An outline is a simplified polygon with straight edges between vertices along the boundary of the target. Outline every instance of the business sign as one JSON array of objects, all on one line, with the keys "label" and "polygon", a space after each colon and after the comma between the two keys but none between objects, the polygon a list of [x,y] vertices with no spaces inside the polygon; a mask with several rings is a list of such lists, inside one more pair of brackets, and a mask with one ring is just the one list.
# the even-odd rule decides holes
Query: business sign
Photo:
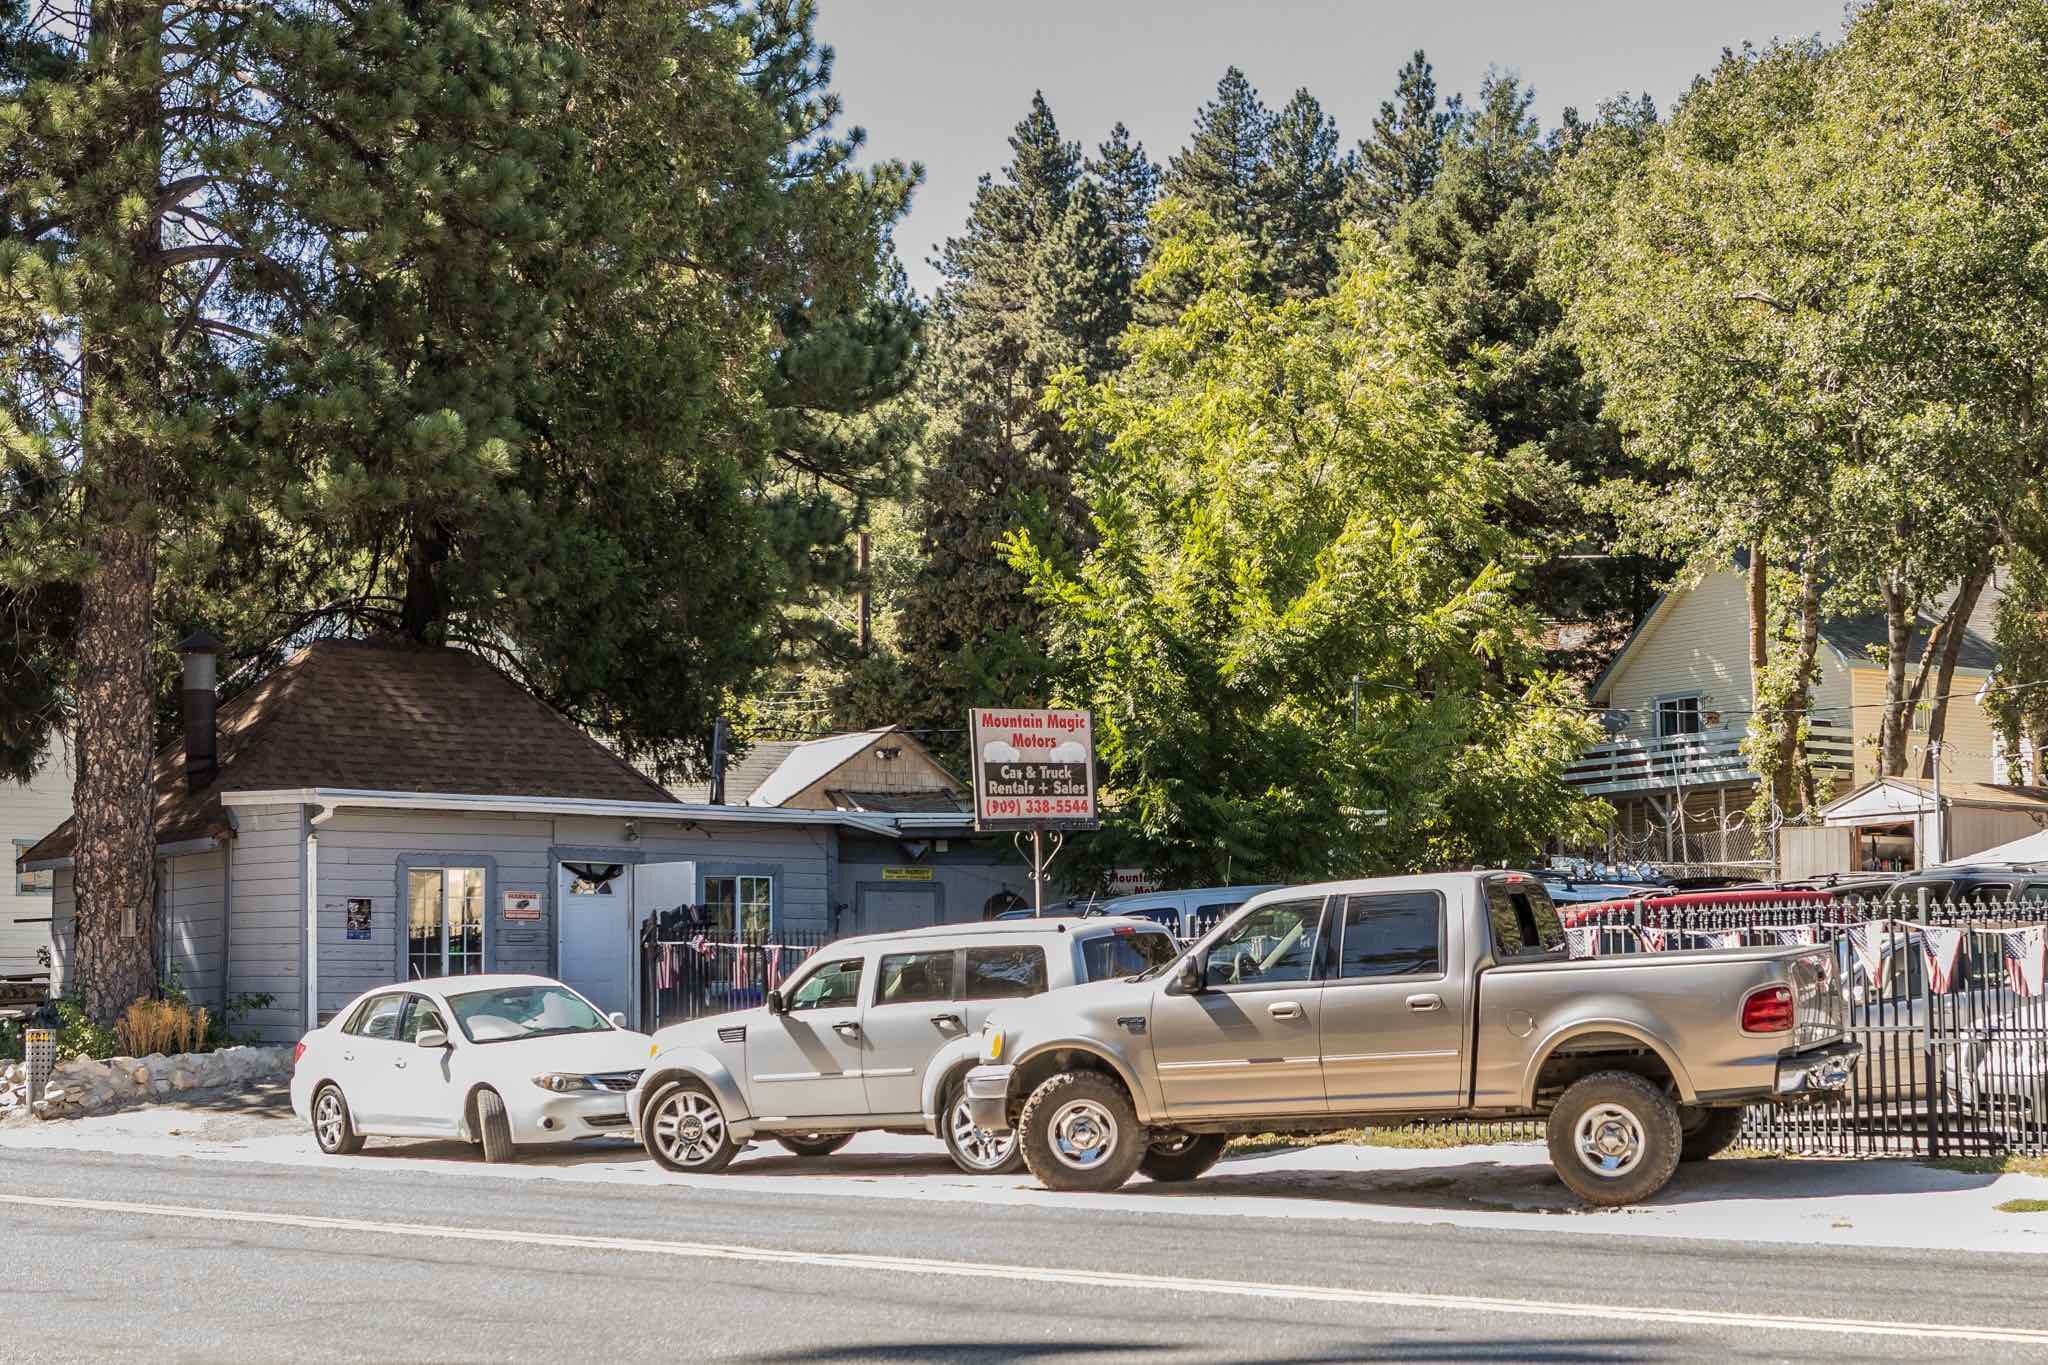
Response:
[{"label": "business sign", "polygon": [[542,917],[543,891],[536,887],[505,888],[502,893],[502,919],[509,921],[539,921]]},{"label": "business sign", "polygon": [[1098,823],[1093,762],[1092,720],[1087,711],[999,709],[972,709],[969,728],[976,797],[976,828],[1092,828]]},{"label": "business sign", "polygon": [[934,880],[934,873],[932,867],[906,866],[887,866],[882,869],[882,879],[886,882],[930,882]]},{"label": "business sign", "polygon": [[1158,891],[1164,888],[1164,879],[1143,868],[1116,868],[1110,873],[1105,894],[1111,898]]}]

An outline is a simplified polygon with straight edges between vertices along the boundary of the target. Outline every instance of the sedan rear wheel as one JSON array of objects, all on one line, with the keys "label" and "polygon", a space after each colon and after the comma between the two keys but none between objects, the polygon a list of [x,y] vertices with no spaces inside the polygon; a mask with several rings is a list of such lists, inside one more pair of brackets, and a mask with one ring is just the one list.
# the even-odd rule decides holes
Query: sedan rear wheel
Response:
[{"label": "sedan rear wheel", "polygon": [[732,1138],[725,1116],[714,1095],[699,1082],[681,1082],[662,1090],[645,1107],[642,1123],[642,1142],[658,1164],[669,1170],[686,1173],[709,1173],[721,1170],[731,1162],[743,1145]]},{"label": "sedan rear wheel", "polygon": [[338,1087],[330,1082],[319,1089],[312,1102],[312,1123],[317,1143],[323,1152],[330,1154],[351,1154],[361,1151],[365,1140],[355,1129],[346,1102]]}]

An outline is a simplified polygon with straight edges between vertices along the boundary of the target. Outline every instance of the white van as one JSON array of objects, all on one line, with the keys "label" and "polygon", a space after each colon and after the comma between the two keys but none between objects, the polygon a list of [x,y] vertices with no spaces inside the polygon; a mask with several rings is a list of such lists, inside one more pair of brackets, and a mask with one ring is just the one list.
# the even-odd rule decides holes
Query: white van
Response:
[{"label": "white van", "polygon": [[1164,926],[1181,941],[1190,940],[1257,894],[1279,888],[1279,883],[1162,891],[1136,894],[1104,902],[1090,911],[1091,915],[1123,916],[1147,919]]}]

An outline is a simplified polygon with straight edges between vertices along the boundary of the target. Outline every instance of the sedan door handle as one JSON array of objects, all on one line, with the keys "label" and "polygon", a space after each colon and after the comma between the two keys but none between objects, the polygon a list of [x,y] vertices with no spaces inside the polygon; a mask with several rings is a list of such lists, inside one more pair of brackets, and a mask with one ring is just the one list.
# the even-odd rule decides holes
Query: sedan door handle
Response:
[{"label": "sedan door handle", "polygon": [[1431,993],[1407,996],[1406,1003],[1411,1010],[1419,1012],[1430,1012],[1443,1008],[1443,1001],[1440,995]]},{"label": "sedan door handle", "polygon": [[403,1069],[407,1066],[407,1062],[403,1058],[397,1059],[394,1063],[395,1069]]},{"label": "sedan door handle", "polygon": [[1293,1019],[1302,1017],[1302,1008],[1298,1002],[1290,1001],[1280,1001],[1268,1006],[1269,1014],[1276,1019]]},{"label": "sedan door handle", "polygon": [[860,1025],[855,1022],[848,1021],[833,1024],[832,1028],[846,1038],[854,1038],[859,1037],[862,1031]]},{"label": "sedan door handle", "polygon": [[963,1027],[961,1017],[955,1013],[942,1013],[931,1016],[931,1022],[942,1028],[952,1027],[957,1029]]}]

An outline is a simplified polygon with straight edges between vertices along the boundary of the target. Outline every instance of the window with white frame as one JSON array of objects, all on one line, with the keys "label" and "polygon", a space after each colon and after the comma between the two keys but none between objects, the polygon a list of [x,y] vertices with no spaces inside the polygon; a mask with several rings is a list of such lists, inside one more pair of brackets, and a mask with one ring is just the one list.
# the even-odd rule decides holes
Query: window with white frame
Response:
[{"label": "window with white frame", "polygon": [[408,908],[407,979],[421,979],[484,973],[484,924],[485,870],[471,867],[413,868],[408,871]]},{"label": "window with white frame", "polygon": [[1657,698],[1656,704],[1656,734],[1660,738],[1699,734],[1702,729],[1702,717],[1701,698],[1699,694]]},{"label": "window with white frame", "polygon": [[19,859],[36,841],[18,838],[12,841],[16,858],[15,891],[16,896],[48,895],[52,893],[54,885],[54,872],[49,869],[28,872],[19,870]]},{"label": "window with white frame", "polygon": [[772,926],[772,877],[765,875],[708,876],[705,880],[705,901],[708,918],[722,936],[731,937],[736,931],[740,936],[754,937],[768,935]]}]

